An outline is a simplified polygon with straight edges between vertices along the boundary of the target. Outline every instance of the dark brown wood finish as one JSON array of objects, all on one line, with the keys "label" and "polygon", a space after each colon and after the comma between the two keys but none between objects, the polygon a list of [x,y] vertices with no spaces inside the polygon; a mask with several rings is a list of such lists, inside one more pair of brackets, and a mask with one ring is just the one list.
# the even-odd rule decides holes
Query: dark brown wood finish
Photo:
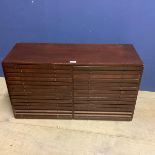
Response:
[{"label": "dark brown wood finish", "polygon": [[[110,44],[65,44],[27,43],[17,43],[15,46],[3,61],[3,68],[5,75],[8,89],[15,117],[18,118],[48,118],[71,119],[86,119],[121,120],[132,120],[143,69],[143,63],[137,54],[133,46],[129,44],[112,45]],[[76,61],[76,63],[71,63],[70,61]]]}]

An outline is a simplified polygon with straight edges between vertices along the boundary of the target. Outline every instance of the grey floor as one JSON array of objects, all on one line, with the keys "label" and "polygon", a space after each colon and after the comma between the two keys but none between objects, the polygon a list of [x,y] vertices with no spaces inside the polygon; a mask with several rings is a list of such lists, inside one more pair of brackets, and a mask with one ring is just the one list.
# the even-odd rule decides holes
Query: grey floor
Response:
[{"label": "grey floor", "polygon": [[132,122],[124,122],[102,121],[62,120],[38,120],[14,119],[12,112],[5,82],[4,78],[0,78],[0,155],[84,155],[150,155],[155,155],[155,92],[146,92],[140,91],[138,97],[134,118]]}]

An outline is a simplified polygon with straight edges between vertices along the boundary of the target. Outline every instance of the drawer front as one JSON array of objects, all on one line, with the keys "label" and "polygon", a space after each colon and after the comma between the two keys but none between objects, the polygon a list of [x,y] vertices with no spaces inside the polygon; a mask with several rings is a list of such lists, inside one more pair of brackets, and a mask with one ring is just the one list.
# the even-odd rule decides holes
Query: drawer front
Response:
[{"label": "drawer front", "polygon": [[72,79],[72,67],[70,66],[51,65],[17,64],[7,64],[4,68],[5,73],[7,81],[10,97],[14,111],[14,112],[17,117],[32,118],[36,117],[41,118],[47,117],[52,118],[72,118],[72,104],[73,104],[72,100],[73,96],[72,97],[73,92]]},{"label": "drawer front", "polygon": [[10,97],[14,112],[16,117],[21,118],[53,118],[72,119],[70,118],[79,119],[96,119],[119,120],[131,120],[133,116],[133,112],[135,107],[138,91],[142,72],[142,67],[126,66],[125,67],[119,66],[115,67],[109,66],[93,66],[63,65],[41,64],[4,64],[4,69]]},{"label": "drawer front", "polygon": [[132,118],[133,112],[135,107],[139,86],[141,75],[141,68],[137,67],[125,67],[119,66],[115,67],[105,66],[74,66],[73,72],[74,88],[74,118],[79,119],[105,119],[120,120],[125,119],[127,120]]}]

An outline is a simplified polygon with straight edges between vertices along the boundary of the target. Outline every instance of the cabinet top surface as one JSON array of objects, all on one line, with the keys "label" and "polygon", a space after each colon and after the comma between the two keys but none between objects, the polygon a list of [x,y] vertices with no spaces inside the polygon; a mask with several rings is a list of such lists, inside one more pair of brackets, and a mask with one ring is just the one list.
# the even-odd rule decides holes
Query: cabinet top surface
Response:
[{"label": "cabinet top surface", "polygon": [[74,63],[79,65],[82,64],[111,65],[143,65],[142,61],[131,44],[58,44],[38,43],[17,43],[3,61],[5,63],[38,63],[42,64],[46,63],[59,64],[70,64]]}]

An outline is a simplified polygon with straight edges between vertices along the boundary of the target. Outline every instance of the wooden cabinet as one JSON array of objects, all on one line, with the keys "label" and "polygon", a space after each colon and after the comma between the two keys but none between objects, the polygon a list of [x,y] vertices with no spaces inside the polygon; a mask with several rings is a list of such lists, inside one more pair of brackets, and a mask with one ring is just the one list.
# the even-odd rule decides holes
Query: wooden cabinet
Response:
[{"label": "wooden cabinet", "polygon": [[143,69],[143,64],[132,45],[122,45],[86,44],[49,44],[41,43],[43,44],[31,43],[17,43],[15,46],[3,61],[3,67],[10,98],[14,114],[16,118],[47,118],[70,119],[92,119],[115,120],[132,120],[138,92]]}]

